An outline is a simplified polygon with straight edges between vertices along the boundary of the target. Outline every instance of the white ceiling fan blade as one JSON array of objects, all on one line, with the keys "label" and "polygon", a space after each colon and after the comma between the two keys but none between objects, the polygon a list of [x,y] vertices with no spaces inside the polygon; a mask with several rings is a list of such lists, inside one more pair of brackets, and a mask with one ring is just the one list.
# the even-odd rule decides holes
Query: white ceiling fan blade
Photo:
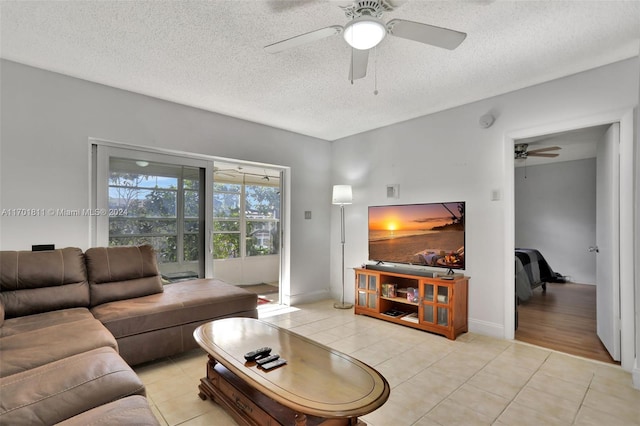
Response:
[{"label": "white ceiling fan blade", "polygon": [[458,47],[466,37],[466,33],[416,22],[399,19],[393,19],[387,23],[387,28],[390,34],[399,37],[447,49],[452,50]]},{"label": "white ceiling fan blade", "polygon": [[529,155],[531,155],[535,153],[539,153],[548,151],[559,150],[561,149],[561,147],[555,146],[552,147],[540,148],[528,151]]},{"label": "white ceiling fan blade", "polygon": [[543,153],[529,152],[528,151],[527,156],[532,157],[534,156],[539,157],[554,158],[559,156],[559,154],[551,153]]},{"label": "white ceiling fan blade", "polygon": [[284,40],[265,46],[265,50],[269,53],[277,53],[287,49],[293,48],[337,34],[340,34],[343,30],[343,26],[335,25],[306,33]]},{"label": "white ceiling fan blade", "polygon": [[349,80],[353,81],[357,79],[364,78],[366,75],[368,62],[369,50],[361,50],[353,48],[352,49],[351,61],[349,75]]}]

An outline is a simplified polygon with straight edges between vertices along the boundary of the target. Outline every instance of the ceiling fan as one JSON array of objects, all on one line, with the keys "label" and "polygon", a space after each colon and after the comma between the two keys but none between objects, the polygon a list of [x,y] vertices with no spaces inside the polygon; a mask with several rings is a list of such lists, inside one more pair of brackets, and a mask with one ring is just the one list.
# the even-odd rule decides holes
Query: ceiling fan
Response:
[{"label": "ceiling fan", "polygon": [[299,35],[265,46],[265,50],[270,53],[276,53],[342,33],[345,40],[352,48],[351,66],[348,77],[351,81],[365,77],[368,63],[369,50],[379,44],[387,34],[451,50],[457,48],[466,37],[466,33],[417,22],[400,19],[392,19],[385,24],[381,19],[383,13],[394,9],[388,0],[356,0],[352,5],[343,7],[346,17],[351,20],[344,26],[334,25]]},{"label": "ceiling fan", "polygon": [[515,159],[526,159],[531,156],[553,158],[558,156],[558,153],[547,153],[550,151],[560,150],[562,148],[557,146],[541,148],[533,150],[528,150],[528,144],[524,143],[515,145],[514,156]]}]

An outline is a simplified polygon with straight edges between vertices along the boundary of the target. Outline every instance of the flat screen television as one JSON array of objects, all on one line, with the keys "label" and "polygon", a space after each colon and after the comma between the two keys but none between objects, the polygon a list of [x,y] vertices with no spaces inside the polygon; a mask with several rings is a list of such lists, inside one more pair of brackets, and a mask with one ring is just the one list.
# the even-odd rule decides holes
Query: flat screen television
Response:
[{"label": "flat screen television", "polygon": [[419,265],[449,269],[465,269],[465,202],[447,202],[443,203],[433,203],[375,206],[368,207],[368,236],[369,260],[381,263],[393,263]]}]

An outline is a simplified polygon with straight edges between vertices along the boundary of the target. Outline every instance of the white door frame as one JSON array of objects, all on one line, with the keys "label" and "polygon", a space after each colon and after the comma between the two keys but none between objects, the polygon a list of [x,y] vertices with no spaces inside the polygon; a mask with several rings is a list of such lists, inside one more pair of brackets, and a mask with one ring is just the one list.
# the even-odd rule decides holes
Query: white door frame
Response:
[{"label": "white door frame", "polygon": [[505,183],[504,198],[505,238],[504,242],[505,254],[504,282],[505,286],[504,299],[505,324],[504,335],[505,339],[514,339],[515,319],[515,290],[514,286],[515,274],[512,260],[515,247],[515,225],[514,162],[513,151],[515,140],[618,122],[620,123],[620,257],[620,283],[621,365],[624,370],[632,371],[635,354],[634,289],[634,249],[633,232],[627,231],[633,229],[633,205],[634,201],[633,182],[634,165],[633,160],[634,133],[633,126],[634,121],[633,108],[629,108],[561,122],[548,124],[505,133],[503,150]]}]

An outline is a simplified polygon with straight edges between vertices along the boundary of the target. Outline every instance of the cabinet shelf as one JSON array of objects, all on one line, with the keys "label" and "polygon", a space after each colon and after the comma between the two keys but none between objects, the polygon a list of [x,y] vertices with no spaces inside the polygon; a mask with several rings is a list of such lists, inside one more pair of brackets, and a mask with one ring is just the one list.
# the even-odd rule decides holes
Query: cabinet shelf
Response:
[{"label": "cabinet shelf", "polygon": [[[399,273],[379,271],[355,268],[356,294],[355,314],[365,315],[391,322],[443,335],[452,340],[462,333],[467,332],[468,292],[468,285],[469,277],[458,276],[451,280],[444,280],[440,278],[430,278]],[[418,302],[409,302],[406,297],[393,297],[383,296],[382,283],[397,285],[398,289],[405,289],[410,287],[418,290]],[[383,313],[394,310],[405,311],[413,317],[411,321],[397,317],[388,316]]]},{"label": "cabinet shelf", "polygon": [[408,305],[419,306],[419,302],[411,302],[406,299],[408,298],[398,297],[391,297],[381,296],[383,297],[379,297],[384,300],[388,300],[394,302]]}]

